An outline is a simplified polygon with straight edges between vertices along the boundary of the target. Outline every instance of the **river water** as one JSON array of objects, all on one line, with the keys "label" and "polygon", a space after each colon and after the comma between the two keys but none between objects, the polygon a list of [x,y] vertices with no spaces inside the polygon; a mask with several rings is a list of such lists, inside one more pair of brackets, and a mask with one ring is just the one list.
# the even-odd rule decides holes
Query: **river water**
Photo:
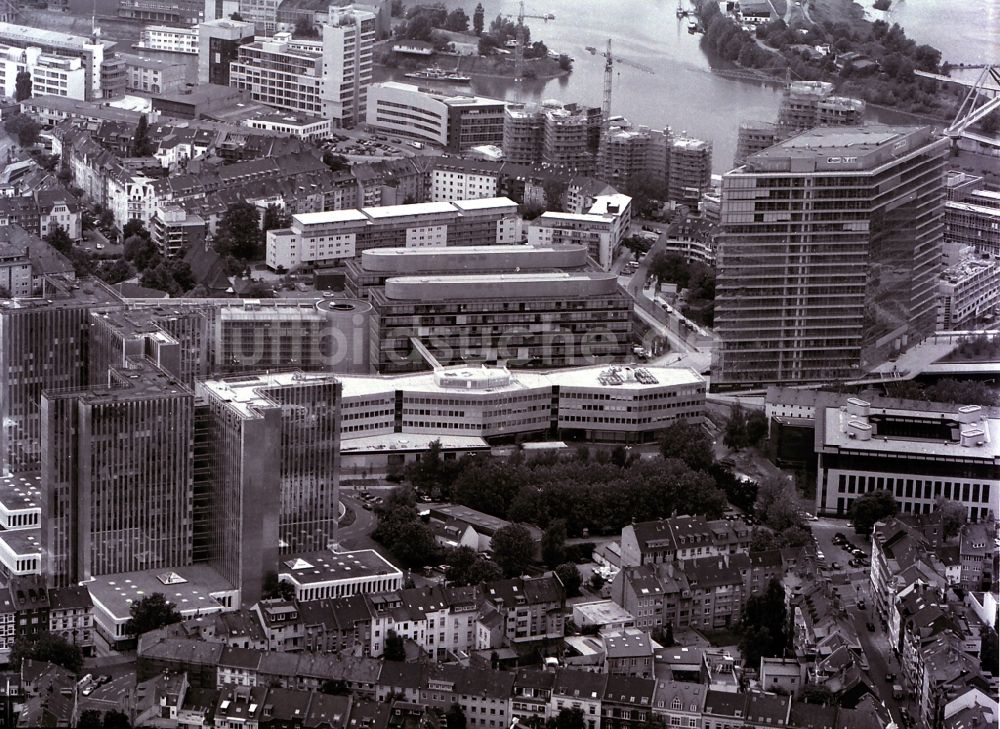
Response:
[{"label": "river water", "polygon": [[[699,45],[701,36],[687,33],[687,20],[677,20],[675,0],[527,0],[525,14],[555,14],[555,21],[527,20],[533,39],[543,39],[552,51],[566,53],[575,59],[574,70],[568,77],[542,81],[525,81],[520,95],[523,100],[557,99],[597,106],[602,105],[604,58],[586,52],[586,45],[603,49],[611,38],[614,55],[655,69],[652,75],[624,65],[618,66],[613,80],[612,113],[628,117],[634,123],[660,128],[669,127],[713,142],[713,171],[720,173],[731,168],[739,122],[745,119],[775,120],[781,93],[775,86],[725,78],[711,72],[710,60]],[[915,26],[913,37],[941,48],[945,58],[973,62],[988,55],[999,56],[996,26],[1000,12],[1000,0],[965,0],[960,13],[951,0],[902,0],[892,15],[910,34],[909,22]],[[488,97],[514,99],[517,89],[509,79],[476,79],[471,86],[475,93]],[[487,25],[499,13],[517,15],[518,3],[514,0],[483,0]],[[912,119],[890,111],[870,109],[868,119],[889,123],[914,123]],[[471,16],[475,3],[470,0],[444,0],[449,8],[462,7]],[[400,72],[391,74],[404,81]],[[873,0],[861,0],[870,7]]]}]

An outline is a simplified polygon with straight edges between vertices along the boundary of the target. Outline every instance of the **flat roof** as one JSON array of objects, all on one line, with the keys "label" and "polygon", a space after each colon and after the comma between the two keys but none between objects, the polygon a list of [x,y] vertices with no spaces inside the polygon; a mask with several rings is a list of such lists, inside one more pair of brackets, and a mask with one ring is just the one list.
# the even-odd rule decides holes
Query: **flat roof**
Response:
[{"label": "flat roof", "polygon": [[236,376],[198,382],[197,387],[210,393],[220,400],[228,403],[230,407],[245,417],[253,416],[256,409],[262,407],[274,407],[276,402],[260,391],[269,388],[285,387],[313,382],[335,382],[337,378],[327,373],[303,373],[298,371],[269,374]]},{"label": "flat roof", "polygon": [[204,564],[186,566],[106,575],[93,578],[83,584],[88,590],[96,606],[100,606],[117,621],[129,620],[132,603],[154,593],[162,593],[183,615],[199,611],[220,611],[223,606],[213,597],[212,593],[232,592],[236,588],[213,568]]},{"label": "flat roof", "polygon": [[68,48],[75,48],[82,49],[86,45],[108,45],[107,41],[92,44],[89,38],[46,29],[4,22],[0,22],[0,38],[22,41],[29,45],[33,42]]},{"label": "flat roof", "polygon": [[611,599],[591,602],[573,604],[573,612],[578,611],[591,622],[600,624],[633,620],[634,616]]},{"label": "flat roof", "polygon": [[[964,446],[958,441],[933,440],[873,434],[869,441],[850,437],[848,424],[852,421],[867,423],[867,419],[851,415],[846,409],[839,406],[826,406],[823,415],[823,445],[850,451],[865,451],[883,453],[898,453],[906,455],[942,457],[958,459],[1000,460],[1000,418],[988,417],[986,409],[982,410],[982,417],[971,424],[958,426],[958,432],[978,429],[982,431],[984,443],[980,445]],[[884,408],[871,405],[870,416],[885,415],[904,418],[938,421],[957,418],[957,412],[943,410],[939,411],[908,409]]]},{"label": "flat roof", "polygon": [[296,585],[310,585],[353,580],[379,576],[401,576],[401,571],[390,563],[374,549],[346,552],[335,552],[331,550],[294,555],[283,560],[278,570],[280,577],[286,577]]},{"label": "flat roof", "polygon": [[364,212],[368,217],[378,219],[392,217],[398,217],[410,215],[421,215],[441,213],[451,213],[455,212],[456,204],[449,202],[427,202],[363,208]]},{"label": "flat roof", "polygon": [[40,509],[41,501],[41,476],[39,472],[35,471],[0,477],[0,509],[7,513],[27,510]]},{"label": "flat roof", "polygon": [[483,198],[453,201],[452,205],[461,210],[468,211],[494,208],[501,206],[508,206],[517,207],[517,204],[512,200],[506,197],[492,197],[490,198]]},{"label": "flat roof", "polygon": [[42,549],[40,542],[41,527],[27,529],[17,529],[0,531],[0,541],[2,541],[9,551],[18,556],[22,556],[37,555],[41,553]]},{"label": "flat roof", "polygon": [[491,449],[483,438],[479,437],[442,434],[388,433],[390,434],[367,436],[356,438],[341,438],[341,455],[380,452],[401,452],[424,451],[435,441],[439,442],[443,450]]},{"label": "flat roof", "polygon": [[[342,384],[342,400],[381,393],[388,394],[400,390],[406,393],[453,393],[457,395],[490,397],[500,392],[550,388],[554,386],[618,391],[641,390],[688,385],[704,385],[705,379],[693,369],[686,367],[594,366],[548,370],[510,370],[501,367],[483,368],[457,366],[441,368],[437,371],[403,375],[337,375]],[[489,387],[476,388],[467,386],[482,372],[490,374]]]},{"label": "flat roof", "polygon": [[501,207],[516,207],[516,203],[505,197],[497,197],[467,201],[433,202],[368,207],[359,209],[294,214],[292,220],[303,225],[317,225],[340,222],[355,222],[372,221],[399,217],[467,212],[493,209]]}]

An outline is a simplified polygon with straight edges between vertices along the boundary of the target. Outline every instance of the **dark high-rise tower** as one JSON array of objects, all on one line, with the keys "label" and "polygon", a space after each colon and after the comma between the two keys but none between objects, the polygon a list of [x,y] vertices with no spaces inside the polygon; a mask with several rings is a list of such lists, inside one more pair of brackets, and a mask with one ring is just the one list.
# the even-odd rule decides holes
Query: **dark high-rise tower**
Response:
[{"label": "dark high-rise tower", "polygon": [[778,383],[827,382],[854,378],[934,331],[945,200],[944,169],[949,141],[934,136],[929,127],[868,127],[815,128],[748,157],[747,164],[726,174],[723,179],[716,290],[715,329],[720,338],[712,368],[712,388],[735,389]]}]

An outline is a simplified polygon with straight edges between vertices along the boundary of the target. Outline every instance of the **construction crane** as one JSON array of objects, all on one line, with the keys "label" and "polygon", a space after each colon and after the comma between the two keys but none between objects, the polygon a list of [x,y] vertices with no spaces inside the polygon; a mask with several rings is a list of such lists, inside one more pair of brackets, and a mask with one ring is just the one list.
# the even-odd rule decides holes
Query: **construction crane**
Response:
[{"label": "construction crane", "polygon": [[[959,108],[955,120],[944,132],[955,141],[964,133],[969,126],[981,120],[994,111],[1000,108],[1000,66],[994,65],[985,65],[975,83],[969,90]],[[991,78],[995,86],[987,85]],[[992,93],[993,97],[989,98],[987,93]],[[985,103],[979,103],[985,98]]]},{"label": "construction crane", "polygon": [[[524,62],[524,48],[525,44],[524,29],[524,18],[539,19],[547,22],[556,18],[553,14],[535,15],[525,14],[525,4],[524,0],[520,0],[519,5],[519,11],[516,17],[517,24],[516,29],[515,48],[514,52],[515,68],[515,82],[517,83],[515,100],[519,100],[520,93],[519,92],[521,82],[523,78]],[[515,16],[505,14],[501,16],[510,19],[515,19]]]},{"label": "construction crane", "polygon": [[601,132],[599,152],[599,159],[603,162],[610,126],[613,72],[615,63],[644,72],[655,75],[655,71],[651,67],[614,56],[612,52],[611,39],[607,43],[607,50],[602,53],[595,50],[592,52],[605,58],[604,83]]}]

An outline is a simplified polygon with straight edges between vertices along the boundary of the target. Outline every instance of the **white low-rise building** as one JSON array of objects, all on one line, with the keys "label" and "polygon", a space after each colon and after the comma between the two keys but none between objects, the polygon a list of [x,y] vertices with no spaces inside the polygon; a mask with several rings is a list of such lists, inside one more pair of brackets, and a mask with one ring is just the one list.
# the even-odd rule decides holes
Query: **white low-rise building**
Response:
[{"label": "white low-rise building", "polygon": [[347,552],[327,551],[298,555],[284,561],[278,571],[280,580],[289,582],[295,589],[295,600],[300,601],[340,598],[358,594],[366,594],[397,590],[403,587],[403,573],[372,549]]},{"label": "white low-rise building", "polygon": [[292,216],[291,228],[268,231],[266,260],[269,268],[292,270],[304,265],[322,265],[357,256],[367,249],[398,246],[415,247],[454,245],[482,245],[519,243],[521,238],[521,223],[516,203],[506,197],[450,202],[424,203],[298,214]]},{"label": "white low-rise building", "polygon": [[977,254],[970,248],[962,252],[962,260],[943,271],[939,284],[939,303],[937,325],[939,329],[974,329],[984,315],[992,320],[1000,300],[1000,263],[996,257],[988,254]]},{"label": "white low-rise building", "polygon": [[20,71],[27,71],[31,77],[32,95],[51,95],[82,100],[87,98],[87,73],[82,58],[64,57],[43,53],[41,49],[31,46],[25,48],[0,44],[0,94],[11,98],[15,98],[17,77]]},{"label": "white low-rise building", "polygon": [[343,386],[341,446],[348,449],[351,439],[391,434],[454,435],[485,438],[556,431],[558,435],[577,435],[589,440],[637,442],[654,439],[656,434],[678,420],[697,423],[703,418],[706,388],[704,379],[691,369],[658,367],[613,367],[592,366],[548,371],[513,371],[502,368],[441,368],[432,373],[392,376],[339,376]]},{"label": "white low-rise building", "polygon": [[631,197],[620,194],[598,196],[590,210],[583,214],[548,212],[533,220],[528,229],[528,243],[532,245],[547,245],[555,243],[575,243],[587,245],[590,257],[604,270],[610,270],[622,240],[629,230],[631,218]]},{"label": "white low-rise building", "polygon": [[315,116],[276,111],[270,114],[250,117],[242,120],[241,125],[250,128],[276,132],[289,136],[293,136],[306,141],[314,141],[328,139],[332,136],[334,124],[332,119]]},{"label": "white low-rise building", "polygon": [[816,422],[817,482],[816,513],[846,515],[854,501],[862,495],[877,490],[887,490],[895,496],[901,513],[919,514],[930,513],[940,497],[961,504],[969,520],[976,521],[1000,512],[1000,416],[993,410],[974,405],[951,407],[930,403],[920,409],[876,406],[857,398],[849,398],[843,403],[817,407]]},{"label": "white low-rise building", "polygon": [[178,53],[199,54],[199,35],[197,26],[186,28],[157,25],[149,25],[142,29],[139,42],[137,47],[145,49]]}]

